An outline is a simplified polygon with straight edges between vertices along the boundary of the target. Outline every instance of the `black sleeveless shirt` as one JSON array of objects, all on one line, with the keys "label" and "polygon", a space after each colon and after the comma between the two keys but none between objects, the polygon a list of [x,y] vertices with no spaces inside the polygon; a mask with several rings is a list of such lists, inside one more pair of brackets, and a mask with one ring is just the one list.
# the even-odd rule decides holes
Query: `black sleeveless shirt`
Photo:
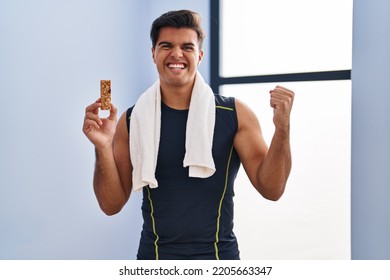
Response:
[{"label": "black sleeveless shirt", "polygon": [[[233,209],[234,183],[240,164],[239,158],[233,146],[233,140],[238,127],[234,98],[215,95],[216,105],[216,119],[212,151],[216,172],[210,178],[189,178],[188,169],[183,167],[183,162],[185,151],[185,139],[188,110],[178,110],[170,108],[164,104],[161,105],[161,130],[157,166],[155,175],[158,182],[158,187],[153,189],[147,187],[143,188],[142,214],[144,222],[137,257],[139,259],[239,259],[239,253],[237,241],[233,231]],[[132,111],[132,107],[127,110],[128,127]]]}]

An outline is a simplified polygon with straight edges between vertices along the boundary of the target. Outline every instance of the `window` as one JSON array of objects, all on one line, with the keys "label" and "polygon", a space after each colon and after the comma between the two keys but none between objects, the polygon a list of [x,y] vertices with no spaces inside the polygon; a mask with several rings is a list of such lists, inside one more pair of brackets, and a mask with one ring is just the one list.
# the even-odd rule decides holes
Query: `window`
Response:
[{"label": "window", "polygon": [[350,164],[351,130],[351,82],[350,78],[352,53],[352,0],[244,0],[238,1],[220,0],[211,2],[211,85],[216,93],[239,98],[251,106],[259,118],[266,141],[270,143],[273,133],[272,110],[269,106],[269,91],[277,84],[290,88],[296,93],[291,119],[291,139],[293,166],[285,194],[279,202],[269,202],[261,198],[250,184],[242,167],[236,181],[235,192],[235,232],[239,239],[242,259],[350,259]]}]

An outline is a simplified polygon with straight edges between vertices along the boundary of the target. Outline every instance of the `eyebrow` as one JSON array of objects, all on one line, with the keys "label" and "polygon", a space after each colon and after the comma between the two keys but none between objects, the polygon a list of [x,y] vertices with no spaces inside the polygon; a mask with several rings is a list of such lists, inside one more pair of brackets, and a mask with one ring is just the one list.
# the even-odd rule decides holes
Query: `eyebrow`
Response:
[{"label": "eyebrow", "polygon": [[[165,41],[162,41],[158,43],[158,46],[163,45],[174,45],[173,43]],[[186,46],[190,45],[192,46],[196,46],[195,44],[191,42],[186,42],[188,43],[184,43],[180,45]]]}]

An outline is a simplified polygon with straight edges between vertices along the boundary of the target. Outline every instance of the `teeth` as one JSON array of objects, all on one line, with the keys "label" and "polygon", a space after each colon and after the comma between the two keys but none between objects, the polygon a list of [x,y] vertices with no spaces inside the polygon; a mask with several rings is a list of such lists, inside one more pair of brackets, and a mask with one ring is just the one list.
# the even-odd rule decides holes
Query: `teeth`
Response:
[{"label": "teeth", "polygon": [[169,67],[171,68],[180,69],[184,69],[184,64],[170,64]]}]

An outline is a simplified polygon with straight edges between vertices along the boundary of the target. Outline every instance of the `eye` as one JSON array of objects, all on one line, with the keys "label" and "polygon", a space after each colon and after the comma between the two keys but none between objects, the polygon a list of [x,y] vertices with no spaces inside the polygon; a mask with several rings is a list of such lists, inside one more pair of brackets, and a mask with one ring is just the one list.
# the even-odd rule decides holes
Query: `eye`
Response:
[{"label": "eye", "polygon": [[195,46],[191,45],[185,45],[181,48],[185,51],[186,51],[190,52],[195,51]]},{"label": "eye", "polygon": [[160,48],[164,50],[168,50],[172,48],[172,45],[170,44],[162,44],[161,43]]}]

